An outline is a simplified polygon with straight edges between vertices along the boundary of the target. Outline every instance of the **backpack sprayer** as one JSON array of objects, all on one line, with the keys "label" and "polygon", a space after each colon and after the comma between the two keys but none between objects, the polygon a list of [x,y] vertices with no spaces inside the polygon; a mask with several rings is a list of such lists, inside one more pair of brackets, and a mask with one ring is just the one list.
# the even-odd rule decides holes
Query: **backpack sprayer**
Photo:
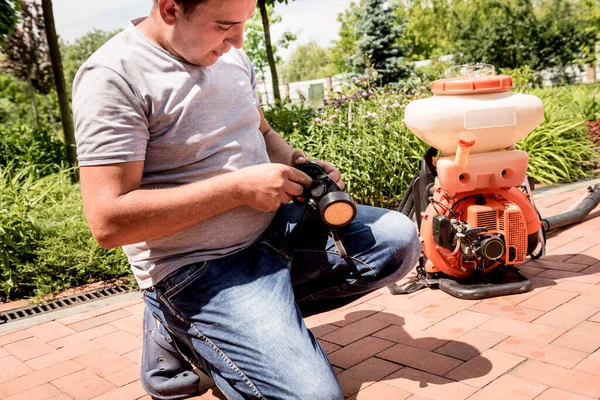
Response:
[{"label": "backpack sprayer", "polygon": [[545,219],[541,218],[533,202],[532,181],[527,177],[528,153],[515,149],[516,142],[525,137],[541,123],[544,117],[543,103],[538,97],[509,91],[512,87],[512,76],[495,75],[494,67],[486,64],[452,66],[446,72],[446,78],[432,82],[432,97],[411,102],[405,110],[405,123],[414,134],[432,147],[424,156],[420,173],[416,175],[401,203],[400,210],[410,216],[416,216],[423,252],[417,270],[417,280],[405,288],[394,284],[389,287],[393,294],[411,293],[426,286],[436,286],[455,297],[474,299],[525,292],[531,288],[531,281],[519,273],[516,266],[523,263],[528,255],[536,259],[545,255],[545,232],[581,221],[600,202],[600,185],[589,189],[588,196],[567,212]]}]

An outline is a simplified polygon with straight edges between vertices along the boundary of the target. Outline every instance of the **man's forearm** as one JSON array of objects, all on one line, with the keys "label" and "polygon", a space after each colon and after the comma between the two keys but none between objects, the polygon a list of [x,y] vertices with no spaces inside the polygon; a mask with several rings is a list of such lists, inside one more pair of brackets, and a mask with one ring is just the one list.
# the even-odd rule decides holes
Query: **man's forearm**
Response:
[{"label": "man's forearm", "polygon": [[161,238],[183,230],[243,204],[239,197],[228,173],[207,180],[177,187],[161,189],[136,189],[115,197],[109,194],[100,194],[86,190],[86,185],[81,185],[85,205],[96,212],[86,213],[94,237],[104,247],[109,248]]},{"label": "man's forearm", "polygon": [[291,146],[275,131],[273,129],[269,129],[268,131],[264,133],[264,139],[266,144],[267,152],[272,163],[279,163],[287,165],[291,165],[293,150]]}]

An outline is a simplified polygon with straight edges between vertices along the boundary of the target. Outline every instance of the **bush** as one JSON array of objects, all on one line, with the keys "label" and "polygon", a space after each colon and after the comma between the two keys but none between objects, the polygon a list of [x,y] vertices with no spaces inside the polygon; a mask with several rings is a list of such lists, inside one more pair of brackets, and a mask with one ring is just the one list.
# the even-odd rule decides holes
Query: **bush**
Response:
[{"label": "bush", "polygon": [[11,166],[2,169],[0,185],[0,275],[3,279],[0,283],[0,291],[9,298],[34,296],[41,297],[65,289],[101,280],[109,280],[131,274],[126,258],[121,249],[106,250],[99,247],[89,231],[84,215],[78,186],[71,183],[69,170],[64,170],[38,179],[33,172],[37,166],[30,166],[17,171]]},{"label": "bush", "polygon": [[309,158],[325,160],[334,164],[341,172],[348,191],[358,203],[392,208],[396,208],[412,177],[427,146],[408,131],[402,121],[405,107],[409,100],[421,96],[416,90],[374,90],[369,87],[369,77],[363,77],[354,83],[365,88],[341,93],[332,93],[305,131],[297,128],[290,134],[283,135],[294,147],[304,150]]},{"label": "bush", "polygon": [[[300,129],[306,122],[306,116],[297,117],[299,122],[290,134],[282,130],[285,138],[296,148],[303,149],[309,157],[329,161],[339,168],[349,191],[359,203],[392,208],[396,207],[414,174],[418,171],[422,155],[428,146],[409,132],[403,123],[404,108],[409,101],[429,96],[429,91],[422,87],[397,91],[389,89],[383,90],[369,88],[369,76],[356,78],[354,83],[362,89],[349,89],[342,93],[333,93],[308,123],[307,129]],[[573,86],[553,88],[533,89],[529,86],[530,71],[523,71],[516,80],[521,92],[528,92],[541,98],[545,105],[545,120],[535,131],[516,145],[530,154],[529,174],[539,183],[569,182],[588,176],[598,158],[598,154],[588,136],[586,122],[600,118],[600,88],[596,86]],[[286,121],[294,121],[293,114],[286,114]]]},{"label": "bush", "polygon": [[6,127],[0,127],[0,167],[5,167],[11,165],[14,170],[18,170],[26,168],[36,176],[43,176],[61,171],[66,164],[67,151],[65,143],[52,134],[47,128],[33,129],[25,125],[15,125]]},{"label": "bush", "polygon": [[291,133],[295,130],[306,131],[311,121],[316,115],[316,111],[310,105],[281,102],[278,102],[274,105],[268,105],[263,108],[264,114],[266,119],[274,130],[282,134],[287,134]]},{"label": "bush", "polygon": [[518,148],[528,152],[530,157],[528,172],[538,182],[552,184],[563,182],[570,182],[589,175],[598,159],[598,153],[588,133],[586,122],[600,117],[600,104],[598,100],[599,90],[583,86],[568,86],[532,90],[528,93],[538,96],[543,101],[545,109],[545,118],[541,125],[529,135],[517,144]]}]

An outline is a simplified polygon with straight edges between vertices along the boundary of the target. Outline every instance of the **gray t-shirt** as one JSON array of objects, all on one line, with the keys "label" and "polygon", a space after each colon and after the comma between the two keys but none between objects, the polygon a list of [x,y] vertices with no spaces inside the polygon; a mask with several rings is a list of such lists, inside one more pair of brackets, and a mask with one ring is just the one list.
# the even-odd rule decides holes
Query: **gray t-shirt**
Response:
[{"label": "gray t-shirt", "polygon": [[[87,60],[77,73],[73,86],[73,107],[75,118],[78,159],[81,166],[93,166],[144,160],[142,188],[167,188],[198,181],[253,165],[269,162],[263,135],[259,130],[260,116],[257,110],[258,100],[255,90],[255,77],[251,63],[243,51],[233,48],[210,67],[196,66],[172,55],[148,39],[134,25],[144,19],[138,19],[122,32],[110,40]],[[244,207],[238,207],[171,236],[123,247],[141,288],[148,288],[178,268],[191,263],[221,257],[248,246],[262,234],[275,215]]]}]

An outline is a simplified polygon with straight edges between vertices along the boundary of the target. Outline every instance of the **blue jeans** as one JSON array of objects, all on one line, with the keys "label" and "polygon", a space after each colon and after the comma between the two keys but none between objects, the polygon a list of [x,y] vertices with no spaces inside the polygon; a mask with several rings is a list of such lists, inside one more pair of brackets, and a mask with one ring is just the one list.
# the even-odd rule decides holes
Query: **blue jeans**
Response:
[{"label": "blue jeans", "polygon": [[341,259],[325,224],[302,206],[290,203],[282,205],[273,222],[260,240],[248,248],[220,259],[197,263],[179,269],[145,292],[146,305],[171,335],[181,354],[192,363],[211,376],[227,399],[343,399],[342,392],[324,351],[303,322],[303,316],[348,303],[365,294],[399,280],[414,267],[421,250],[415,226],[408,218],[397,212],[359,205],[356,220],[338,232],[349,257]]}]

